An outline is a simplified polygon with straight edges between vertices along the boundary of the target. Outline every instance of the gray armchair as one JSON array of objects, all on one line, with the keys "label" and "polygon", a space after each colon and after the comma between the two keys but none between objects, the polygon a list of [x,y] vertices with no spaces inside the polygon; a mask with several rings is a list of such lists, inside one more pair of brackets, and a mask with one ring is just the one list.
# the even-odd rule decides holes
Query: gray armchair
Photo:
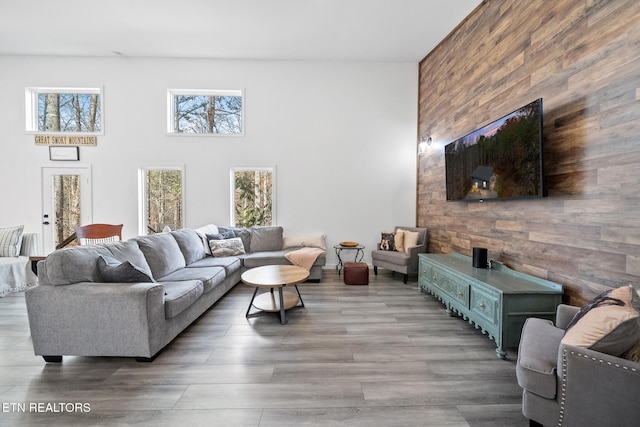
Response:
[{"label": "gray armchair", "polygon": [[417,276],[418,266],[418,254],[426,252],[427,248],[427,229],[414,227],[396,226],[394,231],[401,229],[420,233],[418,234],[418,245],[409,248],[405,248],[404,252],[381,250],[379,243],[377,249],[371,252],[374,273],[376,276],[378,267],[385,268],[403,274],[404,284],[408,282],[409,275],[413,275]]},{"label": "gray armchair", "polygon": [[525,417],[529,419],[531,426],[578,426],[582,427],[597,426],[636,426],[640,417],[640,406],[637,401],[640,394],[640,363],[635,362],[588,349],[561,344],[566,327],[580,308],[566,305],[558,305],[555,327],[551,321],[537,318],[528,318],[523,326],[516,367],[517,383],[523,388],[522,411]]}]

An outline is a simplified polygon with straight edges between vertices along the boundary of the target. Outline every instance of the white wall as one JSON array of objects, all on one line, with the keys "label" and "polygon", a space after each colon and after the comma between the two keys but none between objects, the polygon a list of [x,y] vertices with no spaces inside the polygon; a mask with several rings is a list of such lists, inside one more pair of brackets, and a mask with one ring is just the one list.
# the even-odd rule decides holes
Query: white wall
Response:
[{"label": "white wall", "polygon": [[[336,261],[332,246],[342,240],[358,241],[368,246],[365,261],[370,262],[369,251],[379,239],[379,232],[397,225],[415,225],[416,211],[417,64],[379,63],[238,61],[171,59],[19,57],[0,57],[0,115],[3,131],[0,141],[0,227],[25,223],[26,231],[41,231],[41,167],[62,165],[48,160],[48,147],[34,146],[33,137],[24,132],[24,87],[103,87],[105,135],[98,137],[97,147],[80,147],[80,162],[64,162],[63,166],[91,165],[93,182],[93,222],[124,223],[124,238],[138,235],[137,172],[139,167],[184,165],[186,170],[186,226],[192,228],[208,223],[229,224],[229,169],[234,166],[277,166],[277,224],[284,226],[286,236],[322,232],[327,234],[328,264],[332,267]],[[166,136],[166,93],[168,88],[223,89],[245,89],[245,138]]]}]

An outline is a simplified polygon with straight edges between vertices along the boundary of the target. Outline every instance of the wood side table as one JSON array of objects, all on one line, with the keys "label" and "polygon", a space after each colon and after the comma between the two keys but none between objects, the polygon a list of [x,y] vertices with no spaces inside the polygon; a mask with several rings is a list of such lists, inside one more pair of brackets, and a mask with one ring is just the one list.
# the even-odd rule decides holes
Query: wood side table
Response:
[{"label": "wood side table", "polygon": [[[246,314],[247,318],[266,312],[280,312],[281,325],[287,324],[286,314],[286,310],[296,307],[305,307],[298,289],[296,285],[305,281],[309,276],[310,272],[303,268],[291,265],[271,265],[253,268],[247,271],[242,274],[241,279],[246,285],[255,287],[255,289]],[[297,292],[285,291],[283,288],[287,286],[293,286]],[[256,297],[259,289],[268,289],[269,291],[261,294]],[[250,313],[252,306],[261,311],[255,313]],[[279,296],[275,296],[274,291],[277,287]]]}]

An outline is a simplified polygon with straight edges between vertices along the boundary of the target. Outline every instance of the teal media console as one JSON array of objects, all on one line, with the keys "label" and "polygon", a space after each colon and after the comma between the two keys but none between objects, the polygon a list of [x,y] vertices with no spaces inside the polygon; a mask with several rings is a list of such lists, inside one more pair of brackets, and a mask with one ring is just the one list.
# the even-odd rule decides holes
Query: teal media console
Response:
[{"label": "teal media console", "polygon": [[471,258],[457,253],[449,254],[419,254],[419,286],[421,291],[431,293],[445,305],[447,314],[451,316],[456,313],[494,340],[497,346],[496,351],[498,357],[504,359],[507,354],[506,349],[518,347],[523,324],[527,317],[536,317],[554,320],[556,308],[562,301],[563,287],[559,284],[512,270],[499,261],[490,260],[491,268],[477,268],[473,267]]}]

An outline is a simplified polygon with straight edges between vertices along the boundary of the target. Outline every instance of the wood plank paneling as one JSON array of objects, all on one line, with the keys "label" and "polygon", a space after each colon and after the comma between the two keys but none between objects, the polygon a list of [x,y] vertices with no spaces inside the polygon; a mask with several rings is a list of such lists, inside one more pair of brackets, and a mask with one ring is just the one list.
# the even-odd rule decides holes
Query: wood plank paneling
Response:
[{"label": "wood plank paneling", "polygon": [[[633,0],[570,0],[546,1],[486,0],[444,41],[421,61],[419,76],[419,135],[430,135],[435,143],[418,159],[417,206],[417,225],[429,228],[429,252],[443,253],[454,251],[469,255],[473,246],[487,247],[491,258],[503,261],[514,269],[562,283],[566,289],[566,301],[578,306],[601,291],[630,283],[640,284],[640,2]],[[484,203],[446,202],[443,146],[539,97],[543,98],[545,183],[548,197],[536,200],[494,201]]]}]

